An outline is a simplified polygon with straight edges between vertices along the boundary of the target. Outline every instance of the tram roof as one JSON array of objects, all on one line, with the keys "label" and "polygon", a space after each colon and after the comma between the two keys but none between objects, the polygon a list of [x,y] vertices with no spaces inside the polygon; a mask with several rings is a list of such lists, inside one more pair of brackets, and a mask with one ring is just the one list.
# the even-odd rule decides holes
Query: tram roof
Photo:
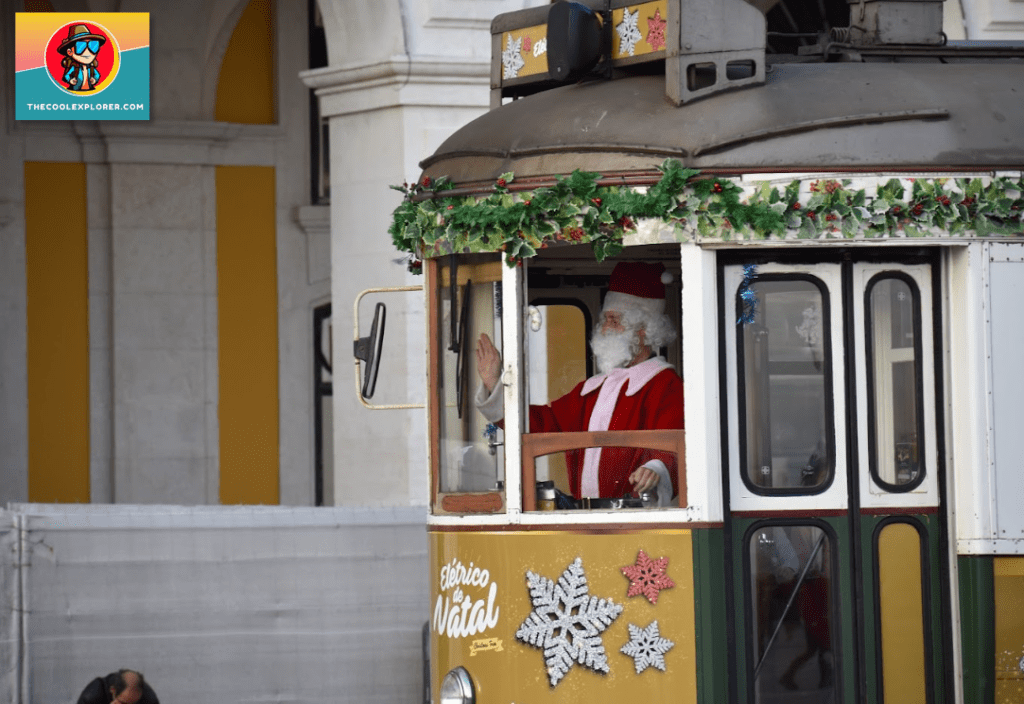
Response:
[{"label": "tram roof", "polygon": [[578,168],[606,173],[650,170],[666,158],[678,158],[685,166],[720,172],[978,170],[1022,169],[1024,160],[1024,62],[1012,59],[1001,61],[858,63],[777,63],[771,66],[764,85],[722,93],[678,107],[666,100],[664,75],[650,75],[584,82],[541,92],[496,108],[460,129],[421,164],[427,177],[449,176],[455,183],[491,182],[505,172],[514,172],[517,178],[565,174]]}]

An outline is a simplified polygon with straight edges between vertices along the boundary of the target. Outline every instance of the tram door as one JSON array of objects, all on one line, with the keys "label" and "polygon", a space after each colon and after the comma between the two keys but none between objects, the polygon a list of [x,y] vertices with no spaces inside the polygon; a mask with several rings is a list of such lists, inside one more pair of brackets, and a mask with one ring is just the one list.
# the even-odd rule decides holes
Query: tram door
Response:
[{"label": "tram door", "polygon": [[936,703],[948,701],[943,662],[948,599],[943,598],[942,521],[937,442],[933,259],[900,256],[901,263],[874,260],[799,264],[722,265],[723,337],[727,410],[727,513],[732,559],[735,695],[739,702],[847,702]]}]

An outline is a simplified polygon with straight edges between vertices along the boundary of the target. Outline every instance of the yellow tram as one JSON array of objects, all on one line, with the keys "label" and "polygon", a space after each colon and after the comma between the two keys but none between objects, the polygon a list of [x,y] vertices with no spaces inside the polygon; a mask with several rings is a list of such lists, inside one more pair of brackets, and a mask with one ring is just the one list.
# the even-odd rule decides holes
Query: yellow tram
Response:
[{"label": "yellow tram", "polygon": [[[444,704],[578,702],[1024,702],[1024,481],[1021,477],[1019,277],[1023,274],[1024,56],[1020,49],[948,44],[941,32],[941,2],[861,1],[848,28],[819,33],[794,54],[767,52],[765,14],[745,0],[587,0],[501,15],[493,22],[492,110],[445,141],[395,214],[392,236],[423,267],[428,331],[430,700]],[[663,275],[665,310],[679,336],[649,353],[683,379],[683,428],[541,427],[530,406],[549,406],[598,373],[587,343],[602,326],[616,266],[624,262],[654,264]],[[641,448],[671,456],[677,485],[658,484],[663,497],[600,496],[580,485],[577,453],[588,448]],[[481,412],[481,335],[501,355],[497,418]]]}]

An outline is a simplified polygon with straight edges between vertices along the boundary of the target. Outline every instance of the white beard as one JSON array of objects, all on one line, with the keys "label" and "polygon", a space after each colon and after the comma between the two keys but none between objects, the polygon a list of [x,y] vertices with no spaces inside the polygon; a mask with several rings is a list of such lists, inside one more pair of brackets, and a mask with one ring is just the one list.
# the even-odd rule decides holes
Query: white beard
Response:
[{"label": "white beard", "polygon": [[631,329],[620,332],[610,331],[604,334],[598,328],[592,335],[590,343],[595,356],[599,373],[606,373],[617,368],[626,367],[639,352],[635,333]]}]

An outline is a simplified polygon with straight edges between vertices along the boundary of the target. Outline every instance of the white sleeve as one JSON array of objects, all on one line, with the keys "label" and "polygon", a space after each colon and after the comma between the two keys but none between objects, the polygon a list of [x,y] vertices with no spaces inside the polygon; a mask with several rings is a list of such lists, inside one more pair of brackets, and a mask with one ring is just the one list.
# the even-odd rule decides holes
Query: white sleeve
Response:
[{"label": "white sleeve", "polygon": [[657,486],[658,492],[658,507],[665,507],[673,505],[672,498],[672,482],[667,467],[663,461],[656,459],[647,462],[643,466],[655,472],[659,477],[659,482]]},{"label": "white sleeve", "polygon": [[503,388],[501,383],[497,383],[489,396],[484,385],[479,383],[475,398],[475,405],[485,419],[492,423],[495,423],[503,419],[504,414],[503,403]]}]

